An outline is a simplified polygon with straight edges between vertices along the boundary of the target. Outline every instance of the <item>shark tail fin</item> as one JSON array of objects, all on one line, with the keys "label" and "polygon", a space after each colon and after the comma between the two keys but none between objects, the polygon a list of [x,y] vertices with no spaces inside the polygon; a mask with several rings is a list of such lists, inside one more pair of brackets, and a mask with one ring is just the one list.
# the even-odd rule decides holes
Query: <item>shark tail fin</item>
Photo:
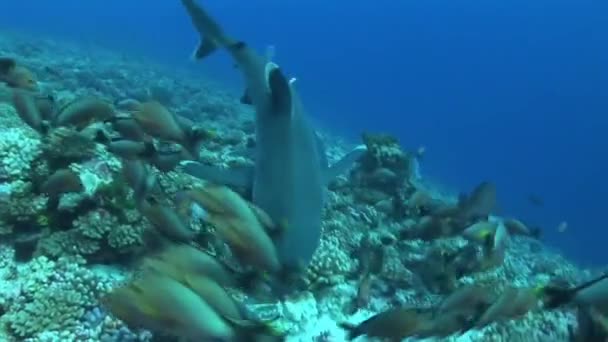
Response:
[{"label": "shark tail fin", "polygon": [[199,44],[196,48],[192,54],[191,58],[194,60],[200,60],[205,58],[210,55],[214,52],[219,48],[219,44],[213,40],[212,40],[208,38],[204,38]]}]

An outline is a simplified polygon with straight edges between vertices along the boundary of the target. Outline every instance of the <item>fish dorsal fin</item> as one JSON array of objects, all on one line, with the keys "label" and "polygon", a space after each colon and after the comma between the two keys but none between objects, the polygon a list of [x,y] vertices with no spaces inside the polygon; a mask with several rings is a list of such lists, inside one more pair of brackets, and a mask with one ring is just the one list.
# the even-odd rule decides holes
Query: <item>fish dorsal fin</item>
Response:
[{"label": "fish dorsal fin", "polygon": [[271,104],[276,113],[291,114],[292,112],[292,100],[291,83],[285,76],[276,63],[268,62],[265,67],[266,82],[270,93]]},{"label": "fish dorsal fin", "polygon": [[218,44],[213,40],[206,37],[201,40],[192,54],[191,58],[194,60],[200,60],[205,58],[210,55],[215,51],[218,49]]}]

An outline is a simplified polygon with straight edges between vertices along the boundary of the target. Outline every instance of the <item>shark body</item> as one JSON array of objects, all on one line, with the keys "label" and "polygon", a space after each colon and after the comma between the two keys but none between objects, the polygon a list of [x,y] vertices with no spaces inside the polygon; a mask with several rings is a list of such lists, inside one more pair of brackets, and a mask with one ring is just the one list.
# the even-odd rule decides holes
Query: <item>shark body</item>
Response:
[{"label": "shark body", "polygon": [[326,185],[334,177],[350,168],[365,150],[362,146],[356,148],[330,168],[328,165],[324,147],[307,117],[295,87],[294,79],[289,80],[275,63],[270,62],[260,56],[246,44],[228,37],[217,23],[193,0],[181,0],[201,36],[201,42],[193,54],[194,59],[201,59],[221,47],[229,52],[243,74],[247,87],[248,96],[255,109],[256,140],[255,165],[253,169],[244,168],[224,170],[194,162],[184,163],[184,171],[200,178],[228,185],[245,187],[252,190],[252,201],[266,212],[276,222],[284,226],[284,230],[277,238],[276,245],[279,257],[283,265],[289,267],[299,267],[308,265],[320,242],[322,216],[325,200]]}]

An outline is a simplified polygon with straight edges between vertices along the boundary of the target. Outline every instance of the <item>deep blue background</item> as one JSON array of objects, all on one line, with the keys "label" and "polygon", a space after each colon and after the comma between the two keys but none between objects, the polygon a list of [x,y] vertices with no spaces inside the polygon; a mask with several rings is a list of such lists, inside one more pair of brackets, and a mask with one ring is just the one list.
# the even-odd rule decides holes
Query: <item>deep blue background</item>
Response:
[{"label": "deep blue background", "polygon": [[[428,151],[422,171],[455,191],[471,189],[479,180],[488,179],[497,182],[502,211],[545,226],[545,240],[569,256],[584,264],[606,265],[608,229],[606,222],[608,186],[608,1],[570,0],[449,1],[445,0],[408,1],[386,0],[364,1],[210,0],[204,3],[234,36],[249,41],[262,51],[268,43],[276,46],[278,62],[299,79],[305,103],[313,117],[342,134],[356,138],[361,131],[386,131],[398,135],[405,147],[426,146]],[[153,57],[163,62],[184,65],[198,38],[178,1],[110,0],[2,0],[0,27],[80,40]],[[196,66],[235,90],[240,89],[240,80],[225,55],[219,54]],[[543,208],[532,207],[526,199],[529,193],[539,194],[546,202]],[[562,219],[569,223],[568,231],[560,234],[555,228]]]}]

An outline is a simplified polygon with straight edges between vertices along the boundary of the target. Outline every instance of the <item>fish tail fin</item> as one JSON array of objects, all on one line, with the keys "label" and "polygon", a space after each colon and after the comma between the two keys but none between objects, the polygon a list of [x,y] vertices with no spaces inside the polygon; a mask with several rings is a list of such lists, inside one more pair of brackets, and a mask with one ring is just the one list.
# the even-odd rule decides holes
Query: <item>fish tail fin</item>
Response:
[{"label": "fish tail fin", "polygon": [[105,145],[111,142],[111,138],[106,134],[106,132],[101,129],[100,129],[95,132],[95,135],[93,139],[95,142],[100,144]]},{"label": "fish tail fin", "polygon": [[59,196],[49,196],[49,197],[46,204],[46,208],[47,212],[54,212],[58,209],[59,205],[59,200],[60,200]]},{"label": "fish tail fin", "polygon": [[337,324],[339,325],[337,326],[344,330],[345,330],[346,334],[345,338],[348,342],[363,334],[359,331],[358,326],[358,325],[346,322],[341,322]]},{"label": "fish tail fin", "polygon": [[141,158],[148,159],[152,158],[157,155],[157,150],[153,142],[151,141],[146,141],[148,142],[144,142],[144,150],[140,155]]},{"label": "fish tail fin", "polygon": [[186,142],[184,146],[186,150],[190,153],[195,160],[198,160],[202,143],[207,140],[214,139],[217,135],[214,131],[195,126],[188,131],[186,135]]},{"label": "fish tail fin", "polygon": [[209,38],[203,38],[192,53],[191,58],[193,60],[201,60],[212,54],[220,47],[217,42]]},{"label": "fish tail fin", "polygon": [[49,132],[51,128],[51,126],[50,122],[46,120],[42,120],[40,124],[39,131],[39,133],[43,135],[47,135]]},{"label": "fish tail fin", "polygon": [[203,127],[192,127],[188,133],[188,139],[191,144],[195,144],[207,139],[212,139],[214,138],[218,135],[215,131],[202,128]]},{"label": "fish tail fin", "polygon": [[260,282],[262,278],[261,274],[259,272],[255,271],[247,271],[241,274],[240,274],[236,282],[242,286],[243,286],[244,290],[247,291],[252,291]]},{"label": "fish tail fin", "polygon": [[275,337],[279,338],[284,337],[286,337],[286,332],[282,329],[279,326],[275,321],[279,318],[277,317],[273,319],[268,321],[261,322],[260,333],[266,335]]},{"label": "fish tail fin", "polygon": [[537,289],[537,291],[543,299],[545,308],[553,309],[569,303],[577,292],[573,288],[563,288],[555,286],[545,286]]},{"label": "fish tail fin", "polygon": [[482,247],[483,251],[487,254],[491,253],[495,246],[494,245],[494,234],[488,233],[481,236],[482,240]]}]

